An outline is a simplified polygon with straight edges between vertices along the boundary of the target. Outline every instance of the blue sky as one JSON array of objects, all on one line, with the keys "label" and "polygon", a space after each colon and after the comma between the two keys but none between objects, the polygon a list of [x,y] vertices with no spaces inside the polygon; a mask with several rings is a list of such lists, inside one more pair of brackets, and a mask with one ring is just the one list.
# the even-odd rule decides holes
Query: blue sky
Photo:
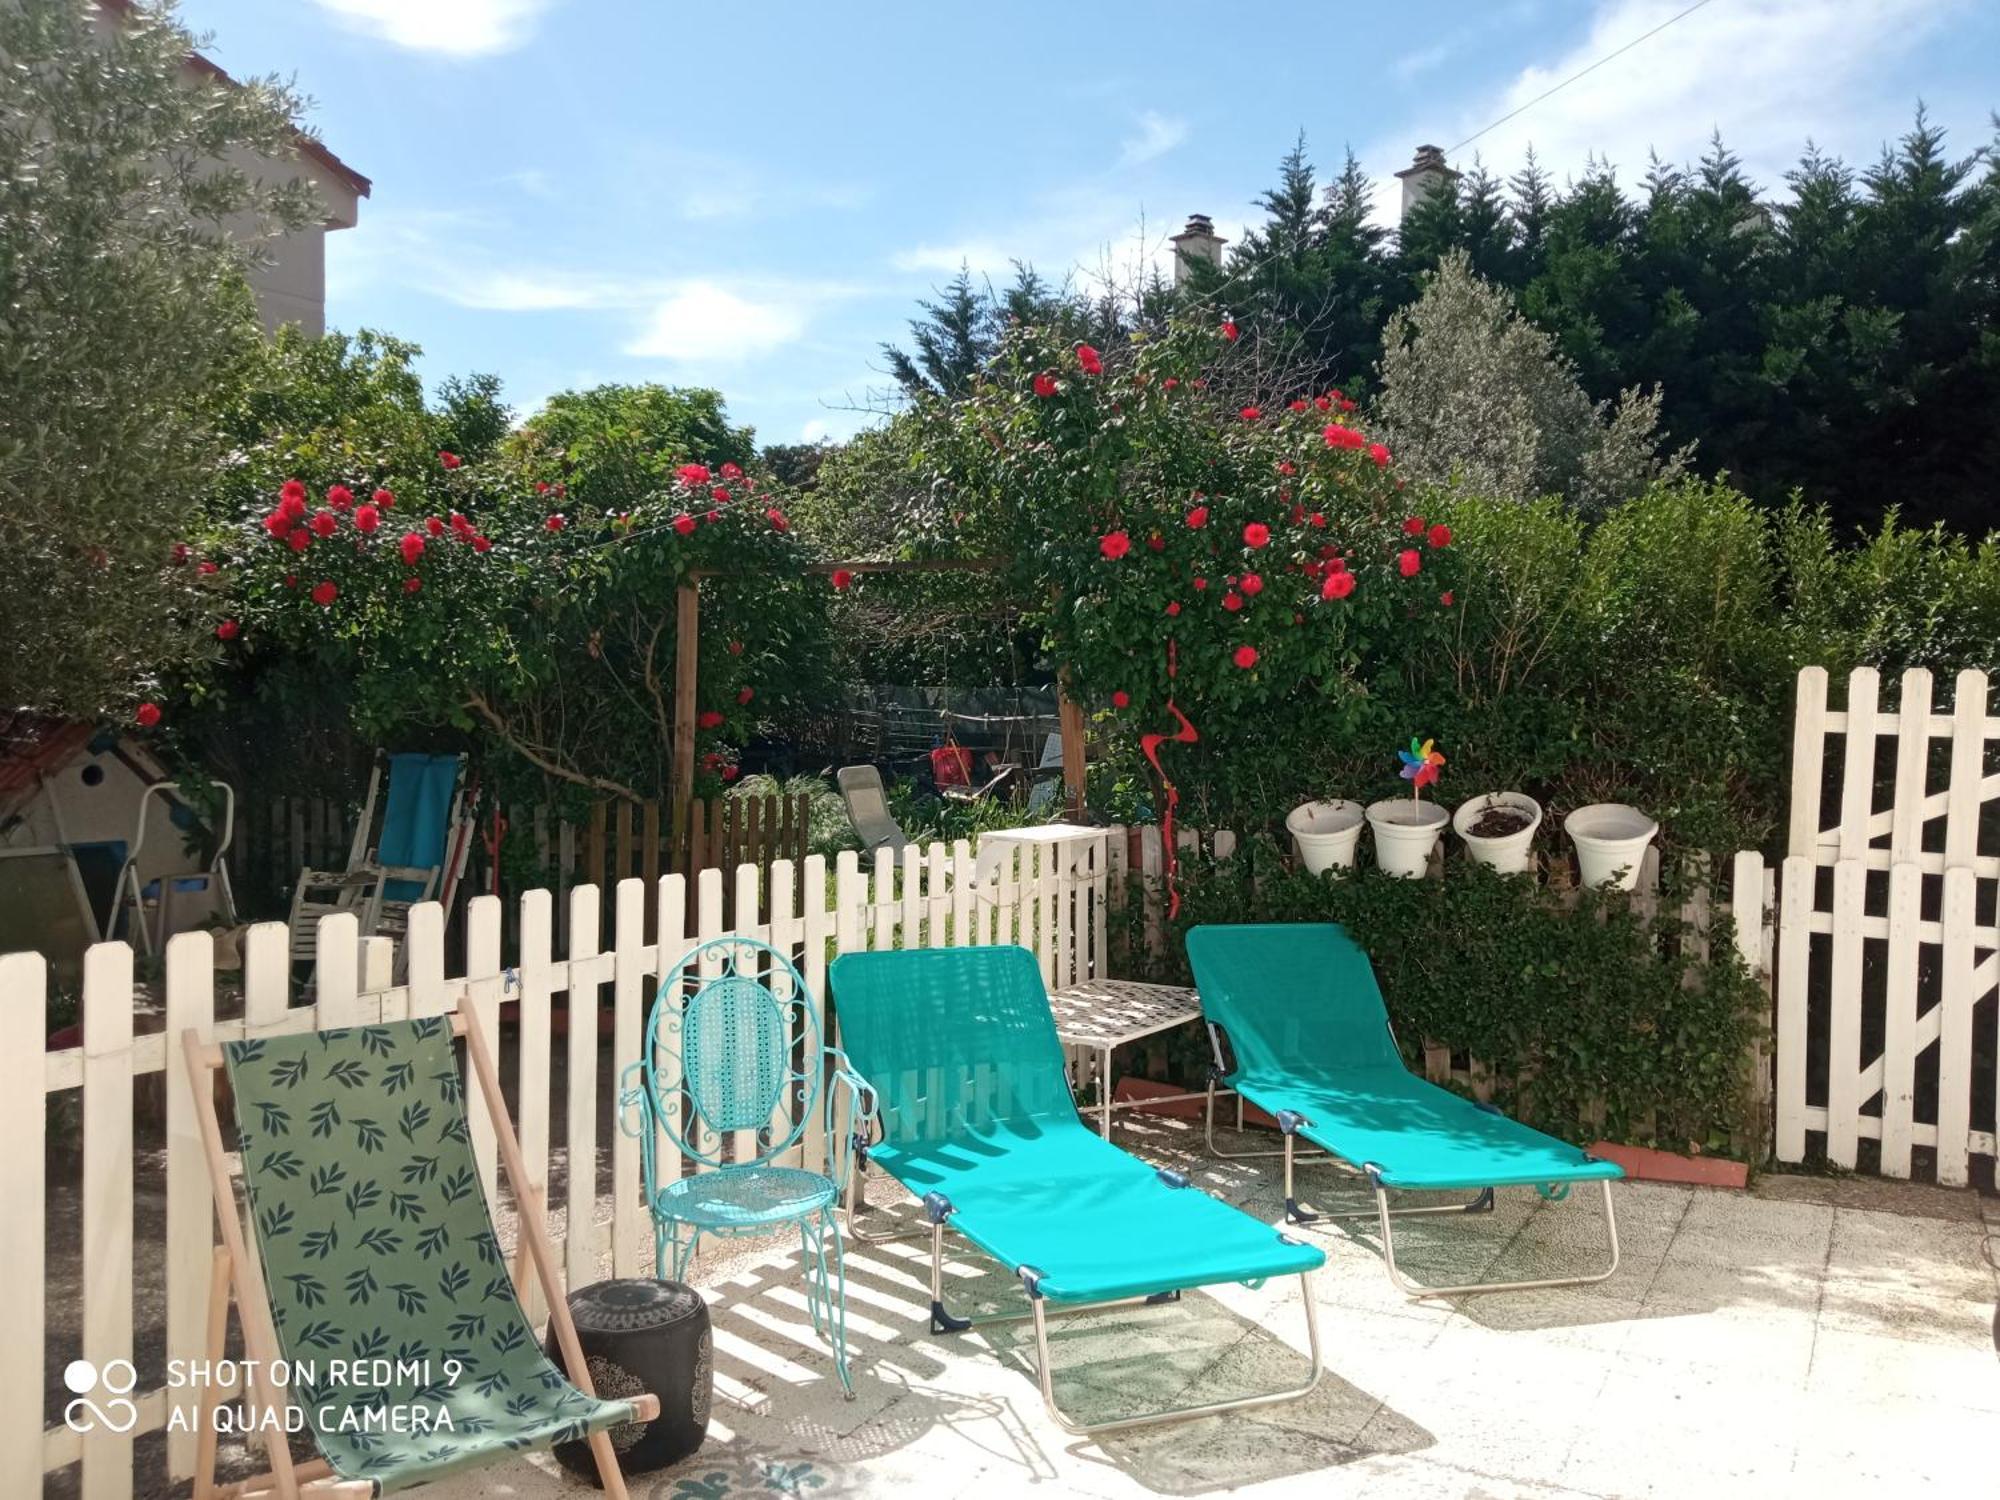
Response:
[{"label": "blue sky", "polygon": [[[493,370],[522,410],[564,387],[614,380],[715,385],[765,442],[847,435],[885,390],[877,345],[901,338],[914,304],[966,262],[1000,280],[1015,256],[1047,272],[1119,273],[1156,261],[1189,212],[1208,212],[1233,239],[1298,130],[1324,167],[1350,145],[1387,192],[1420,141],[1449,146],[1686,7],[1688,0],[1504,0],[1291,10],[1158,0],[1127,4],[683,4],[646,0],[183,0],[182,16],[230,72],[294,74],[330,147],[375,183],[357,227],[329,240],[329,325],[385,328],[425,346],[427,375]],[[1593,148],[1636,178],[1649,152],[1691,160],[1715,127],[1773,190],[1807,137],[1859,163],[1904,129],[1920,96],[1964,152],[1989,139],[1988,110],[2000,105],[2000,7],[1983,0],[1716,0],[1460,153],[1511,173],[1529,141],[1559,178],[1579,170]]]}]

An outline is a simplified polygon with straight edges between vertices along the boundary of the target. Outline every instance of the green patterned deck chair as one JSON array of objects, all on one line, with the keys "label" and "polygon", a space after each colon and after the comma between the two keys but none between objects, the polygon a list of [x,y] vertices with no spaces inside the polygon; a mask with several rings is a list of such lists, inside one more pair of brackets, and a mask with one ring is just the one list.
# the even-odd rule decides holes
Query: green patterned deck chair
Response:
[{"label": "green patterned deck chair", "polygon": [[[865,1155],[921,1200],[931,1241],[931,1330],[935,1335],[1028,1316],[1035,1326],[1040,1391],[1056,1423],[1079,1435],[1291,1400],[1316,1386],[1323,1368],[1309,1276],[1325,1255],[1193,1187],[1183,1174],[1153,1167],[1108,1142],[1081,1121],[1068,1088],[1062,1055],[1036,959],[1025,947],[999,947],[847,953],[834,960],[829,973],[842,1041],[856,1069],[877,1092],[881,1134]],[[1301,1277],[1311,1356],[1311,1376],[1294,1389],[1084,1425],[1069,1419],[1055,1401],[1046,1324],[1048,1314],[1097,1310],[1116,1303],[1172,1301],[1184,1289],[1284,1275]],[[1018,1277],[1029,1300],[1026,1314],[969,1319],[948,1313],[943,1302],[943,1234],[949,1227]],[[850,1234],[852,1229],[860,1192],[849,1189]]]},{"label": "green patterned deck chair", "polygon": [[[1337,924],[1198,925],[1187,933],[1187,952],[1215,1049],[1216,1072],[1207,1096],[1208,1145],[1215,1154],[1235,1158],[1282,1155],[1287,1220],[1300,1225],[1364,1215],[1378,1218],[1387,1274],[1400,1289],[1416,1297],[1580,1284],[1605,1280],[1618,1269],[1619,1249],[1610,1185],[1623,1169],[1411,1074],[1403,1063],[1368,956]],[[1392,1229],[1395,1216],[1488,1211],[1498,1187],[1533,1186],[1546,1198],[1560,1200],[1579,1182],[1601,1183],[1610,1262],[1602,1272],[1551,1279],[1429,1287],[1412,1282],[1397,1269]],[[1375,1207],[1357,1212],[1314,1212],[1299,1205],[1294,1188],[1295,1141],[1300,1138],[1363,1174],[1374,1189]],[[1220,1152],[1213,1141],[1215,1081],[1274,1116],[1284,1137],[1282,1151]],[[1469,1203],[1390,1207],[1390,1190],[1477,1191]]]},{"label": "green patterned deck chair", "polygon": [[[848,1068],[840,1050],[822,1047],[817,1001],[790,960],[766,943],[734,936],[707,940],[685,954],[660,984],[648,1021],[641,1060],[627,1066],[621,1078],[621,1127],[641,1141],[644,1193],[655,1224],[656,1275],[681,1280],[703,1237],[759,1236],[791,1223],[800,1234],[809,1312],[816,1333],[828,1339],[844,1394],[854,1397],[845,1344],[844,1255],[835,1210],[851,1158],[848,1143],[872,1122],[872,1093]],[[822,1108],[832,1173],[821,1173],[786,1161]],[[685,1176],[679,1169],[684,1157],[699,1169]],[[849,1114],[844,1128],[837,1115],[843,1101]]]},{"label": "green patterned deck chair", "polygon": [[[205,1046],[191,1029],[182,1036],[222,1234],[209,1308],[209,1355],[220,1360],[231,1287],[242,1315],[246,1356],[260,1374],[244,1397],[252,1412],[299,1412],[321,1457],[295,1466],[280,1427],[264,1429],[271,1473],[237,1488],[277,1493],[373,1495],[406,1488],[552,1442],[588,1438],[606,1492],[626,1496],[609,1429],[657,1416],[658,1398],[641,1393],[600,1401],[593,1389],[489,1053],[462,1015],[438,1017]],[[469,1063],[494,1122],[500,1156],[521,1207],[521,1250],[510,1273],[496,1236],[471,1146],[453,1036],[464,1036]],[[214,1096],[215,1069],[226,1068],[234,1099],[254,1248],[238,1219]],[[568,1376],[546,1358],[518,1300],[531,1264],[547,1301]],[[197,1498],[214,1494],[214,1417],[206,1402],[198,1415]]]}]

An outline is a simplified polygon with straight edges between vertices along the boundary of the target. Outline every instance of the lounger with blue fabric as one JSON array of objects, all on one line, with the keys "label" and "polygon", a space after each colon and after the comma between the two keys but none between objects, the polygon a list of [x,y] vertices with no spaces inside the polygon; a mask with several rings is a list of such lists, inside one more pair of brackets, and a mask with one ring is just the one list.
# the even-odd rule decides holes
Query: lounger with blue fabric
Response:
[{"label": "lounger with blue fabric", "polygon": [[[1283,1136],[1286,1214],[1293,1225],[1355,1215],[1315,1213],[1299,1205],[1293,1183],[1295,1141],[1301,1138],[1364,1173],[1373,1187],[1387,1268],[1394,1283],[1415,1297],[1600,1282],[1616,1272],[1619,1250],[1610,1186],[1623,1169],[1409,1073],[1396,1046],[1371,964],[1362,949],[1337,924],[1198,925],[1187,934],[1187,953],[1216,1052],[1218,1082],[1274,1117]],[[1491,1208],[1496,1187],[1533,1186],[1549,1199],[1565,1198],[1574,1183],[1601,1183],[1610,1264],[1597,1273],[1540,1280],[1427,1287],[1410,1282],[1396,1267],[1391,1220],[1400,1215],[1475,1212]],[[1394,1190],[1477,1192],[1463,1205],[1390,1207]],[[1209,1143],[1213,1150],[1214,1088],[1208,1106]]]},{"label": "lounger with blue fabric", "polygon": [[[1322,1367],[1309,1278],[1325,1254],[1193,1187],[1184,1175],[1151,1166],[1114,1146],[1082,1123],[1069,1091],[1061,1052],[1036,959],[1024,947],[998,947],[846,953],[832,962],[829,977],[842,1045],[853,1068],[877,1094],[880,1139],[865,1144],[865,1160],[883,1169],[922,1201],[931,1241],[931,1332],[957,1332],[979,1323],[1033,1318],[1042,1395],[1056,1421],[1070,1432],[1084,1434],[1293,1399],[1314,1388]],[[1046,1323],[1048,1314],[1092,1310],[1120,1302],[1172,1300],[1183,1289],[1288,1275],[1302,1278],[1312,1374],[1294,1389],[1084,1425],[1068,1419],[1054,1401]],[[1018,1276],[1030,1304],[1027,1314],[969,1319],[949,1314],[943,1301],[943,1235],[948,1227]],[[894,1237],[854,1232],[858,1170],[850,1176],[849,1235],[864,1241]]]}]

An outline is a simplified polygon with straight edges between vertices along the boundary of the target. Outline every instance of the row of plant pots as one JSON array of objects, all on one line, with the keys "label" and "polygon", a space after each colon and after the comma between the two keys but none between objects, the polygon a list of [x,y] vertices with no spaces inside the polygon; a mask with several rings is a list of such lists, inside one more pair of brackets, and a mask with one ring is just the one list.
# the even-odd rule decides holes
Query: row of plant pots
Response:
[{"label": "row of plant pots", "polygon": [[[1544,816],[1536,800],[1516,792],[1494,792],[1470,799],[1450,815],[1440,805],[1413,797],[1384,799],[1367,806],[1344,800],[1304,803],[1287,816],[1286,824],[1306,868],[1313,873],[1352,867],[1364,821],[1373,832],[1377,866],[1386,873],[1409,878],[1422,877],[1447,821],[1453,826],[1472,858],[1502,873],[1520,873],[1530,868],[1531,844]],[[1612,881],[1617,889],[1634,890],[1646,848],[1659,829],[1657,823],[1637,808],[1613,802],[1578,807],[1564,820],[1563,829],[1577,849],[1583,884],[1592,887]]]}]

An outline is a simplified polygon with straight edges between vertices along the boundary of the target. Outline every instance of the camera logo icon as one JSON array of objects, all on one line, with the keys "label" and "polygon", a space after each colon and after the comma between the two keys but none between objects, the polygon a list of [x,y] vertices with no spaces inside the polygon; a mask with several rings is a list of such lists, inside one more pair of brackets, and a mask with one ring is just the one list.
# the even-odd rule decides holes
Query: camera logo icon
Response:
[{"label": "camera logo icon", "polygon": [[115,1434],[126,1434],[137,1426],[139,1418],[136,1403],[129,1398],[137,1383],[136,1369],[131,1361],[123,1359],[108,1360],[101,1370],[89,1360],[79,1358],[66,1365],[63,1376],[64,1384],[74,1397],[65,1408],[64,1419],[67,1426],[80,1433],[88,1433],[101,1427]]}]

